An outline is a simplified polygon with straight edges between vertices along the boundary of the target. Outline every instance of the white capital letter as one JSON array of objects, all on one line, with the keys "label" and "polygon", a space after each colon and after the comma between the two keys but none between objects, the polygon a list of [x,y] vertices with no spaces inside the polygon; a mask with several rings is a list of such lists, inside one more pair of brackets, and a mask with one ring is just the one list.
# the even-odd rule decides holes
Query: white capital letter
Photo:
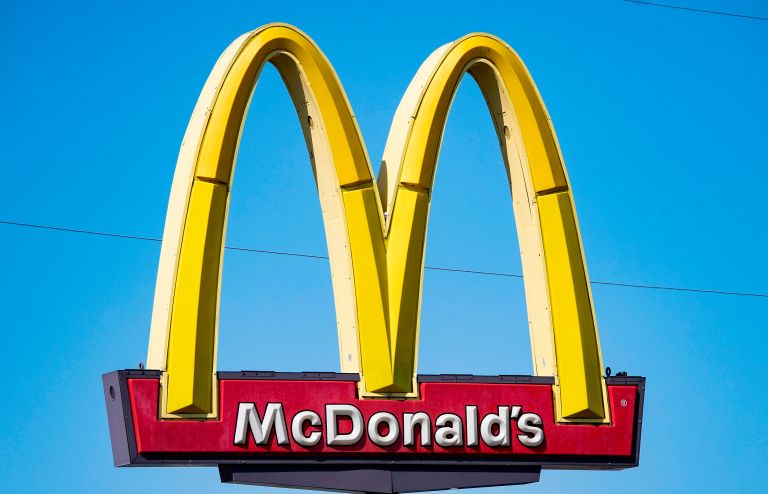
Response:
[{"label": "white capital letter", "polygon": [[[326,405],[327,444],[333,446],[342,446],[355,444],[361,439],[363,432],[363,419],[362,415],[358,409],[351,405]],[[352,431],[347,434],[338,434],[338,424],[337,419],[342,416],[349,417],[352,421]]]},{"label": "white capital letter", "polygon": [[247,444],[247,433],[250,426],[255,444],[259,445],[263,445],[267,444],[272,433],[273,428],[276,429],[277,444],[282,445],[288,445],[289,441],[282,404],[276,403],[268,403],[264,415],[264,419],[263,424],[259,417],[258,412],[254,403],[240,403],[238,411],[234,440],[234,444],[243,445]]}]

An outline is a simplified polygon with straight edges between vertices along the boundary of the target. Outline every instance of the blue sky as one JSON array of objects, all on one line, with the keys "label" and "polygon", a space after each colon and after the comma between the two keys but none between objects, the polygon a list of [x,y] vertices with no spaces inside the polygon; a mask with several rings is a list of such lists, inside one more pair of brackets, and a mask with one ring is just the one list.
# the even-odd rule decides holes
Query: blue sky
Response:
[{"label": "blue sky", "polygon": [[[497,34],[514,47],[530,69],[554,121],[574,191],[591,279],[768,293],[765,184],[768,180],[765,141],[768,106],[768,22],[650,7],[614,0],[581,2],[527,1],[441,3],[417,7],[416,2],[339,3],[199,2],[5,2],[0,5],[0,103],[6,116],[0,123],[0,161],[7,185],[0,196],[0,219],[155,237],[161,235],[177,150],[200,89],[220,52],[239,34],[275,20],[295,24],[315,39],[335,66],[356,113],[373,162],[378,163],[397,102],[421,62],[435,47],[474,30]],[[145,359],[159,244],[45,231],[0,225],[0,296],[6,339],[0,350],[3,399],[0,408],[0,491],[15,492],[246,492],[248,488],[220,485],[216,469],[114,469],[99,376],[105,371],[133,367]],[[765,390],[768,299],[596,286],[594,295],[605,365],[649,378],[640,468],[619,472],[543,472],[540,484],[516,488],[515,492],[761,492],[767,480],[768,434]],[[226,252],[218,364],[221,370],[337,370],[338,361],[333,300],[327,261]],[[520,259],[502,162],[479,91],[469,79],[462,83],[446,128],[432,208],[427,254],[429,265],[520,273]],[[269,68],[258,84],[244,131],[232,199],[227,243],[238,246],[326,254],[322,220],[306,151],[290,101],[275,71]],[[531,373],[523,285],[518,279],[426,272],[419,367],[421,373]],[[768,17],[765,2],[678,0],[676,4]]]}]

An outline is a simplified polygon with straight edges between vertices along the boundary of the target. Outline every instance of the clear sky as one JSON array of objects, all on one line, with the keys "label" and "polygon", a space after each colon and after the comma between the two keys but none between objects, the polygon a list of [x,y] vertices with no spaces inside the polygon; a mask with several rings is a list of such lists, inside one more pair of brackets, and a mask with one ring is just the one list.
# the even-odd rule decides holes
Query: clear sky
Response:
[{"label": "clear sky", "polygon": [[[356,114],[376,170],[396,104],[420,63],[436,47],[474,30],[497,34],[516,49],[530,69],[552,117],[572,183],[590,276],[595,280],[767,293],[766,118],[768,109],[768,22],[638,5],[616,0],[580,2],[524,1],[442,3],[419,7],[420,2],[178,2],[4,2],[0,6],[0,163],[6,184],[0,197],[0,220],[160,237],[177,152],[196,98],[220,52],[239,34],[273,21],[291,22],[312,36],[336,67]],[[0,492],[267,492],[257,488],[220,486],[216,469],[114,469],[99,376],[110,370],[135,367],[145,360],[159,244],[0,225],[0,306],[4,318],[0,365],[3,375],[0,403]],[[513,489],[517,492],[762,492],[768,479],[768,401],[765,390],[768,298],[675,292],[594,285],[594,297],[605,365],[648,377],[640,468],[619,472],[543,472],[540,484]],[[231,252],[225,255],[218,368],[224,370],[338,370],[334,307],[327,261]],[[519,251],[501,157],[479,90],[469,78],[461,86],[446,128],[433,202],[427,253],[428,265],[520,273]],[[227,244],[326,255],[321,214],[306,151],[293,108],[276,72],[270,67],[259,82],[245,126],[231,206]],[[427,271],[425,278],[419,371],[423,373],[532,373],[522,282],[518,279]],[[683,5],[768,17],[768,3],[757,1],[668,0]]]}]

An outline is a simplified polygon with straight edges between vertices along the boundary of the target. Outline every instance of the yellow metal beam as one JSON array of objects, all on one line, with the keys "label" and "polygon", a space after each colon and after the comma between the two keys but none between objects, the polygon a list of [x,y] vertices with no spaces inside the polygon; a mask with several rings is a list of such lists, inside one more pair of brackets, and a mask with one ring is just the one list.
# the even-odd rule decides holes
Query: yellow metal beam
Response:
[{"label": "yellow metal beam", "polygon": [[253,88],[264,64],[269,61],[280,71],[299,115],[317,181],[326,230],[337,313],[342,371],[360,373],[362,396],[414,397],[421,290],[429,203],[444,126],[454,93],[463,74],[469,72],[480,86],[491,113],[509,176],[524,269],[535,373],[556,376],[555,399],[562,420],[607,421],[599,345],[579,234],[565,170],[549,117],[528,72],[517,55],[499,39],[483,34],[470,35],[437,49],[421,66],[396,112],[378,179],[374,180],[367,154],[346,96],[331,65],[308,36],[288,25],[269,25],[238,38],[222,55],[204,88],[182,144],[170,200],[159,270],[147,367],[164,370],[163,416],[215,416],[215,366],[219,283],[228,198],[241,130]]},{"label": "yellow metal beam", "polygon": [[218,293],[221,255],[227,196],[226,187],[196,179],[193,185],[186,223],[195,227],[186,230],[179,259],[177,286],[174,295],[172,317],[174,328],[170,335],[168,359],[168,368],[175,371],[169,375],[167,384],[175,391],[168,398],[167,406],[178,413],[210,413],[211,406],[215,345],[215,329],[218,316]]},{"label": "yellow metal beam", "polygon": [[[419,190],[428,196],[434,184],[435,171],[445,122],[457,87],[464,73],[470,72],[480,86],[492,116],[510,181],[524,271],[535,370],[538,375],[556,376],[556,394],[563,419],[607,421],[599,344],[578,229],[572,209],[568,182],[558,144],[546,110],[531,77],[519,57],[501,40],[486,34],[473,34],[441,47],[422,65],[398,108],[385,152],[379,186],[387,202],[390,241],[402,227],[413,237],[426,235],[426,220],[422,229],[402,225],[401,214],[411,219],[413,212],[399,209],[402,190]],[[395,272],[390,272],[389,300],[398,301],[397,289],[420,285],[421,267],[416,273],[400,269],[408,278],[399,286],[392,283]],[[418,319],[417,315],[407,320],[397,319],[399,335],[408,331],[415,333],[410,339],[400,336],[403,342],[417,340]],[[544,198],[556,191],[560,207],[543,210],[549,204]],[[415,354],[409,362],[397,362],[415,373]]]},{"label": "yellow metal beam", "polygon": [[[264,64],[270,61],[281,73],[298,112],[317,180],[328,240],[338,318],[342,368],[346,372],[359,372],[361,368],[355,281],[342,187],[374,182],[365,149],[354,117],[335,73],[325,57],[308,37],[295,28],[285,25],[268,25],[240,37],[222,55],[206,83],[187,130],[180,153],[168,208],[156,290],[147,366],[165,371],[163,416],[215,416],[209,380],[214,371],[218,317],[190,322],[177,312],[176,307],[191,307],[203,300],[218,307],[219,279],[200,286],[201,294],[191,294],[180,288],[182,280],[199,276],[199,267],[190,267],[179,261],[184,252],[197,249],[194,255],[202,259],[218,258],[214,269],[221,275],[221,251],[211,244],[193,241],[211,223],[223,233],[226,223],[227,204],[241,130],[253,88]],[[216,184],[226,190],[225,206],[205,222],[192,217],[186,212],[197,209],[197,196],[192,192],[198,183]],[[177,346],[189,332],[194,332],[196,344],[213,354],[207,374],[190,371],[200,369],[197,360],[202,354],[177,350]],[[192,383],[193,392],[187,392],[178,382]],[[357,245],[357,250],[371,249],[374,243]],[[369,226],[360,224],[361,231],[368,231]],[[378,218],[376,229],[381,232],[381,222]]]}]

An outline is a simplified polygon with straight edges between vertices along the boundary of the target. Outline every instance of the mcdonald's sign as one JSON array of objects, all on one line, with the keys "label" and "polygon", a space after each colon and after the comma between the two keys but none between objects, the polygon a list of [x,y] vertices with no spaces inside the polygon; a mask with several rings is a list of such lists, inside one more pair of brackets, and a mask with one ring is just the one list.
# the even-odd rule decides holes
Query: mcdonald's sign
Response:
[{"label": "mcdonald's sign", "polygon": [[[203,89],[182,143],[171,191],[160,258],[146,369],[116,371],[102,376],[115,465],[217,465],[223,481],[257,484],[375,492],[397,492],[536,482],[542,468],[619,469],[638,465],[644,377],[604,377],[592,300],[571,190],[551,121],[531,77],[518,55],[500,39],[487,34],[470,34],[435,50],[420,67],[395,113],[378,178],[374,176],[354,115],[334,69],[310,37],[290,25],[272,24],[240,36],[221,55]],[[230,188],[243,121],[258,77],[267,61],[278,68],[298,113],[320,196],[330,262],[338,326],[341,372],[307,373],[216,372],[220,278]],[[421,292],[429,204],[444,125],[456,89],[465,72],[477,81],[491,114],[509,178],[522,259],[535,376],[418,375],[417,370]]]}]

